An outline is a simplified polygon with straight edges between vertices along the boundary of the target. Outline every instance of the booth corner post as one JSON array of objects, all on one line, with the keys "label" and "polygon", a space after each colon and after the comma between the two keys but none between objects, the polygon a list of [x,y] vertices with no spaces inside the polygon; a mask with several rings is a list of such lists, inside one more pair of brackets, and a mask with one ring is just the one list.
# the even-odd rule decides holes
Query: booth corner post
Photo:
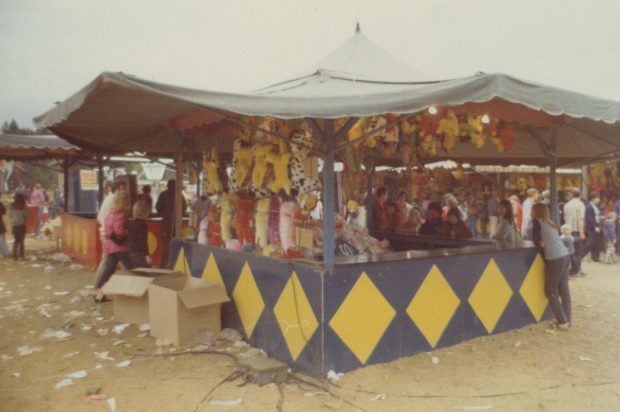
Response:
[{"label": "booth corner post", "polygon": [[65,154],[63,161],[63,171],[64,179],[63,179],[64,211],[65,213],[69,212],[69,185],[69,156]]},{"label": "booth corner post", "polygon": [[103,156],[99,155],[96,158],[97,163],[98,167],[98,201],[99,205],[102,205],[104,198],[105,195],[104,190],[104,169],[103,171],[104,165]]},{"label": "booth corner post", "polygon": [[536,141],[543,152],[550,169],[550,175],[549,179],[550,185],[549,189],[550,193],[550,210],[552,219],[556,225],[559,224],[559,218],[557,198],[557,148],[557,131],[554,127],[552,131],[549,144],[546,142],[544,137],[535,126],[528,124],[526,128],[530,134]]},{"label": "booth corner post", "polygon": [[[183,215],[184,212],[183,207],[183,199],[182,201],[184,162],[184,156],[182,152],[178,152],[175,160],[176,172],[176,178],[174,204],[174,237],[179,238],[182,236]],[[169,258],[168,267],[171,267],[172,262]],[[172,242],[170,242],[170,248],[172,248]],[[173,256],[170,253],[169,256]]]}]

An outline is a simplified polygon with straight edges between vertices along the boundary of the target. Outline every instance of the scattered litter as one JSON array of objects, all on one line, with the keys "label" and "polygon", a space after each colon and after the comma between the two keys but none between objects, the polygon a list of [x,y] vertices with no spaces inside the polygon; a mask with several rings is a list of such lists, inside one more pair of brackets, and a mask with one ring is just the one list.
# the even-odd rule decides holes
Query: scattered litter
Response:
[{"label": "scattered litter", "polygon": [[51,290],[52,288],[52,286],[50,285],[45,286],[43,289],[46,290]]},{"label": "scattered litter", "polygon": [[141,333],[136,336],[139,338],[143,338],[148,336],[149,335],[145,332]]},{"label": "scattered litter", "polygon": [[237,331],[233,329],[229,328],[225,328],[218,334],[218,338],[221,338],[232,342],[236,342],[241,340],[242,339],[241,334]]},{"label": "scattered litter", "polygon": [[69,378],[66,378],[56,384],[55,388],[58,389],[69,386],[73,384],[73,380]]},{"label": "scattered litter", "polygon": [[69,267],[71,271],[80,270],[84,269],[84,265],[80,264],[78,264],[72,263]]},{"label": "scattered litter", "polygon": [[65,296],[69,294],[71,292],[67,291],[58,291],[53,293],[55,294],[53,295],[58,296]]},{"label": "scattered litter", "polygon": [[94,289],[94,285],[87,285],[83,287],[86,289],[90,289],[88,290]]},{"label": "scattered litter", "polygon": [[1,354],[3,355],[0,355],[0,359],[3,361],[8,361],[13,359],[13,357],[5,354]]},{"label": "scattered litter", "polygon": [[326,392],[322,391],[318,391],[314,392],[308,392],[304,393],[304,397],[309,397],[322,396],[326,396],[330,395]]},{"label": "scattered litter", "polygon": [[64,358],[70,358],[79,354],[81,352],[79,351],[73,351],[75,352],[71,352],[65,355],[64,354]]},{"label": "scattered litter", "polygon": [[73,310],[66,314],[67,315],[73,318],[81,317],[82,316],[86,314],[84,313],[86,312]]},{"label": "scattered litter", "polygon": [[236,398],[238,399],[226,400],[212,400],[209,402],[211,405],[218,406],[233,406],[242,404],[242,399],[240,398]]},{"label": "scattered litter", "polygon": [[109,356],[109,352],[107,351],[105,352],[94,352],[95,355],[99,358],[103,360],[115,360],[115,359]]},{"label": "scattered litter", "polygon": [[115,325],[113,329],[114,333],[118,334],[122,334],[126,328],[131,324],[128,323],[125,323],[121,324]]},{"label": "scattered litter", "polygon": [[376,395],[371,398],[371,401],[378,401],[378,400],[382,401],[386,400],[387,397],[385,393],[381,393]]},{"label": "scattered litter", "polygon": [[17,348],[17,352],[18,352],[20,356],[27,356],[32,354],[36,352],[42,351],[43,347],[35,347],[31,348],[28,346],[21,346]]},{"label": "scattered litter", "polygon": [[38,312],[41,316],[48,318],[52,317],[52,315],[47,311],[45,307],[41,307]]},{"label": "scattered litter", "polygon": [[249,348],[250,346],[247,342],[240,340],[233,343],[234,347],[243,348]]},{"label": "scattered litter", "polygon": [[149,323],[144,323],[139,326],[139,331],[142,332],[146,332],[150,331],[151,328]]},{"label": "scattered litter", "polygon": [[124,343],[125,343],[125,341],[120,339],[113,341],[113,346],[118,346]]},{"label": "scattered litter", "polygon": [[15,372],[11,374],[12,377],[16,379],[19,379],[21,376],[21,372]]},{"label": "scattered litter", "polygon": [[545,333],[547,333],[551,335],[557,335],[557,332],[555,330],[551,329],[547,329],[546,328]]},{"label": "scattered litter", "polygon": [[493,409],[493,406],[491,405],[481,405],[479,406],[457,406],[453,407],[456,409],[467,410],[486,410]]},{"label": "scattered litter", "polygon": [[37,260],[37,257],[35,256],[31,256],[30,260],[34,262],[35,261]]},{"label": "scattered litter", "polygon": [[155,343],[157,347],[169,346],[173,344],[172,343],[168,341],[164,340],[158,338]]},{"label": "scattered litter", "polygon": [[95,365],[94,369],[101,369],[104,367],[100,364],[96,364],[98,365]]},{"label": "scattered litter", "polygon": [[68,338],[72,336],[71,333],[61,330],[46,329],[40,338],[41,339],[55,338],[59,340],[63,340]]},{"label": "scattered litter", "polygon": [[81,370],[68,374],[67,377],[69,378],[82,379],[88,376],[87,372],[85,370]]},{"label": "scattered litter", "polygon": [[101,328],[97,330],[97,333],[101,336],[106,336],[108,334],[109,330],[108,328]]},{"label": "scattered litter", "polygon": [[92,401],[99,401],[107,399],[105,394],[92,394],[87,397],[87,400]]},{"label": "scattered litter", "polygon": [[584,356],[580,356],[577,358],[581,361],[591,361],[591,358],[589,357]]},{"label": "scattered litter", "polygon": [[440,361],[438,357],[434,356],[432,356],[431,361],[431,363],[437,365],[435,364],[439,364]]},{"label": "scattered litter", "polygon": [[516,348],[520,347],[522,343],[520,342],[522,341],[517,341],[514,345],[515,349]]},{"label": "scattered litter", "polygon": [[107,399],[106,401],[111,411],[111,412],[115,412],[116,410],[116,402],[115,398],[109,398],[111,399]]},{"label": "scattered litter", "polygon": [[101,316],[99,316],[94,318],[98,321],[103,321],[105,318]]},{"label": "scattered litter", "polygon": [[91,387],[86,390],[86,395],[88,396],[100,394],[100,393],[102,389],[101,387]]},{"label": "scattered litter", "polygon": [[127,367],[131,365],[131,360],[126,360],[119,362],[116,366],[120,368],[125,367]]},{"label": "scattered litter", "polygon": [[53,266],[49,265],[48,265],[44,267],[44,273],[48,274],[53,272],[54,268]]},{"label": "scattered litter", "polygon": [[68,256],[62,253],[56,253],[51,256],[51,259],[56,262],[67,263],[71,261],[71,258]]},{"label": "scattered litter", "polygon": [[81,324],[80,327],[81,330],[84,331],[89,331],[93,328],[89,325],[85,324]]},{"label": "scattered litter", "polygon": [[336,373],[335,371],[331,370],[329,370],[327,374],[327,379],[335,381],[338,381],[344,377],[344,374],[342,373]]},{"label": "scattered litter", "polygon": [[75,303],[77,303],[81,301],[82,300],[81,297],[77,296],[73,296],[69,302],[70,304]]},{"label": "scattered litter", "polygon": [[[39,264],[35,264],[37,263],[33,264],[32,263],[31,267],[36,268],[40,268],[44,266],[45,265]],[[34,260],[34,257],[33,258]]]}]

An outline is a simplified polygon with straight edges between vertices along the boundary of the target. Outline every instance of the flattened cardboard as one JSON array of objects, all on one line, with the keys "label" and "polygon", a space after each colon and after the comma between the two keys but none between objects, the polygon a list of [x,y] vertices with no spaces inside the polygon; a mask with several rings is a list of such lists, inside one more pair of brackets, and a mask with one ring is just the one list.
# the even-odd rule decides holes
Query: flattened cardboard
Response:
[{"label": "flattened cardboard", "polygon": [[149,286],[149,315],[151,327],[151,335],[178,346],[184,346],[200,342],[201,334],[207,331],[217,333],[221,328],[220,309],[221,303],[229,301],[227,294],[221,286],[212,283],[201,279],[189,277],[177,277],[163,279]]},{"label": "flattened cardboard", "polygon": [[135,268],[130,271],[131,273],[136,274],[142,276],[157,277],[173,275],[176,276],[183,276],[184,274],[178,271],[167,269],[157,268],[143,267]]}]

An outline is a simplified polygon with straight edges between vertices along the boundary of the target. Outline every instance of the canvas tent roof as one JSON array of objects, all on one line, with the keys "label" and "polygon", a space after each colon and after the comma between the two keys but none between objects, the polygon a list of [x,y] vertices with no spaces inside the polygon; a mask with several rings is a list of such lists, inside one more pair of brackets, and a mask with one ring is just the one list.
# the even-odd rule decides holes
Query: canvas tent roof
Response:
[{"label": "canvas tent roof", "polygon": [[[157,83],[121,73],[103,73],[81,90],[54,108],[35,119],[36,125],[47,127],[56,134],[79,146],[100,151],[143,151],[153,154],[199,151],[216,145],[222,153],[231,148],[231,141],[221,129],[222,120],[234,118],[244,120],[244,116],[273,116],[285,119],[312,118],[334,118],[392,113],[403,114],[419,112],[432,105],[454,108],[463,113],[485,113],[509,121],[535,126],[549,146],[552,129],[557,133],[558,142],[557,153],[559,165],[620,150],[620,103],[520,80],[503,74],[479,74],[469,77],[440,81],[419,80],[412,69],[410,82],[403,80],[407,70],[405,64],[399,64],[396,71],[376,60],[378,55],[387,55],[358,31],[348,42],[317,65],[306,74],[250,94],[237,94],[197,90]],[[482,150],[466,144],[457,145],[452,152],[437,157],[484,163],[545,163],[545,156],[531,133],[522,133],[517,136],[517,145],[514,149],[500,153],[489,143]],[[341,58],[338,51],[349,51],[351,59]],[[192,128],[202,130],[197,134],[190,133]]]},{"label": "canvas tent roof", "polygon": [[54,158],[62,158],[66,156],[77,156],[83,153],[81,149],[54,135],[22,135],[0,134],[0,158],[15,160],[32,160]]}]

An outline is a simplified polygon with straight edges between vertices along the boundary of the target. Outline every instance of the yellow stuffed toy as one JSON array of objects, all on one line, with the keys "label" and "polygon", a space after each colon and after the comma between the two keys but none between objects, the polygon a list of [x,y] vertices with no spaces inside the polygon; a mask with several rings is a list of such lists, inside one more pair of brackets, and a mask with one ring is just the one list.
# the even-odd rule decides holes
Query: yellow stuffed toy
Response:
[{"label": "yellow stuffed toy", "polygon": [[209,157],[205,152],[203,159],[203,168],[205,172],[206,176],[207,185],[206,192],[211,194],[216,193],[220,193],[222,190],[222,183],[218,175],[219,161],[217,150],[214,146]]},{"label": "yellow stuffed toy", "polygon": [[252,153],[252,148],[249,143],[240,138],[235,141],[233,148],[232,172],[230,182],[230,188],[232,192],[237,192],[247,187],[245,182],[249,174],[252,163],[253,154]]},{"label": "yellow stuffed toy", "polygon": [[274,176],[274,180],[270,186],[270,190],[274,193],[278,194],[280,190],[284,190],[289,195],[292,187],[292,185],[289,174],[289,164],[292,154],[288,150],[286,143],[281,140],[280,143],[280,153],[276,153],[272,152],[267,155],[267,162],[273,166]]},{"label": "yellow stuffed toy", "polygon": [[259,199],[256,203],[255,222],[255,244],[263,248],[268,244],[268,220],[269,208],[271,200],[270,198]]},{"label": "yellow stuffed toy", "polygon": [[475,146],[479,149],[483,147],[485,143],[485,140],[483,130],[482,116],[467,116],[467,123],[469,127],[469,134]]},{"label": "yellow stuffed toy", "polygon": [[460,134],[460,130],[458,120],[455,114],[452,110],[449,110],[446,117],[442,118],[439,122],[438,127],[436,133],[443,136],[442,146],[448,152],[454,147],[456,140]]},{"label": "yellow stuffed toy", "polygon": [[234,213],[236,209],[236,204],[239,199],[238,195],[235,193],[224,193],[221,198],[220,209],[221,209],[220,216],[221,235],[221,239],[225,242],[232,239],[231,226],[234,226]]},{"label": "yellow stuffed toy", "polygon": [[254,163],[254,167],[252,173],[252,187],[258,189],[263,187],[265,177],[267,170],[267,157],[269,153],[271,153],[273,148],[271,144],[256,144],[253,149]]}]

